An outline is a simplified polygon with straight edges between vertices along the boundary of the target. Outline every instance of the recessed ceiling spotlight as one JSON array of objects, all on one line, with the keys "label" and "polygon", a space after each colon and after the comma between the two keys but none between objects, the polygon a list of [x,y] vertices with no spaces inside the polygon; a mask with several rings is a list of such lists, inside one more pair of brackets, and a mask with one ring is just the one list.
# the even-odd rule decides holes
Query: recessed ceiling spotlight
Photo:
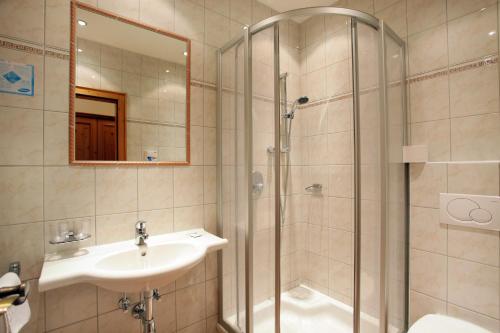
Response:
[{"label": "recessed ceiling spotlight", "polygon": [[489,34],[489,36],[494,36],[496,33],[496,31],[491,31],[487,34]]},{"label": "recessed ceiling spotlight", "polygon": [[243,26],[242,29],[244,30],[248,30],[248,26]]},{"label": "recessed ceiling spotlight", "polygon": [[189,55],[188,54],[187,50],[186,52],[185,50],[183,54],[185,55],[183,56],[185,56]]},{"label": "recessed ceiling spotlight", "polygon": [[76,50],[80,53],[84,51],[80,48],[79,48]]},{"label": "recessed ceiling spotlight", "polygon": [[165,72],[168,73],[171,71],[167,69]]},{"label": "recessed ceiling spotlight", "polygon": [[78,22],[79,25],[82,26],[87,26],[87,22],[83,20],[79,19]]}]

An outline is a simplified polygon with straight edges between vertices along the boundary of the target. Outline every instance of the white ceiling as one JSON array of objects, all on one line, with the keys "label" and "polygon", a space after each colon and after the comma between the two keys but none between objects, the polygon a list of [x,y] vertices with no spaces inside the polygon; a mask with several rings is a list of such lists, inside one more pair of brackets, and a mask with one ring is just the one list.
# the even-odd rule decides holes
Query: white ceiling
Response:
[{"label": "white ceiling", "polygon": [[101,15],[81,9],[77,10],[77,19],[81,19],[88,23],[84,26],[77,25],[77,36],[82,38],[129,51],[180,64],[185,64],[186,59],[184,53],[186,50],[186,43],[177,39],[173,38],[148,30],[132,25]]}]

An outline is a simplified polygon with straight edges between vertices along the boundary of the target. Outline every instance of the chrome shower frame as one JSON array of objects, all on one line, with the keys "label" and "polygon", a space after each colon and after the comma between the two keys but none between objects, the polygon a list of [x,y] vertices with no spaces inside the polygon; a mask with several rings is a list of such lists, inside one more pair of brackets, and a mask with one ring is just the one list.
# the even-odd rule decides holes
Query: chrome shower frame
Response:
[{"label": "chrome shower frame", "polygon": [[[379,73],[380,90],[379,95],[381,118],[381,159],[382,163],[381,186],[381,239],[386,240],[388,229],[386,225],[387,186],[386,151],[387,137],[385,131],[387,120],[387,78],[385,36],[388,35],[400,46],[403,63],[401,67],[402,103],[403,145],[407,142],[406,115],[406,66],[404,62],[406,50],[405,42],[383,21],[369,14],[356,10],[334,7],[312,7],[288,11],[265,19],[244,29],[242,36],[236,37],[217,50],[217,229],[220,235],[222,231],[223,220],[222,207],[222,154],[221,150],[222,136],[222,54],[239,44],[244,44],[244,108],[246,124],[245,133],[247,154],[245,163],[248,174],[248,182],[250,190],[252,183],[252,77],[251,73],[252,59],[251,41],[253,35],[270,27],[274,27],[274,112],[275,130],[274,147],[280,147],[281,132],[280,123],[281,115],[280,82],[279,49],[279,22],[298,16],[310,16],[331,14],[345,16],[351,18],[351,42],[353,90],[354,166],[354,265],[353,332],[360,333],[361,229],[361,191],[360,150],[360,103],[358,43],[358,23],[363,23],[378,31]],[[275,205],[275,333],[280,333],[280,298],[281,294],[280,275],[281,221],[280,196],[280,149],[274,149],[274,159],[275,193]],[[253,287],[252,283],[253,269],[253,234],[252,225],[253,217],[251,197],[249,196],[248,226],[245,231],[246,252],[245,257],[245,273],[247,283],[245,287],[245,302],[246,320],[245,333],[253,333]],[[405,196],[404,200],[406,233],[405,264],[405,332],[408,328],[408,226],[408,165],[405,163]],[[387,311],[388,303],[388,280],[382,276],[380,283],[380,333],[386,333],[388,325]],[[219,327],[221,331],[236,332],[235,328],[225,322],[223,316],[222,253],[218,253]],[[387,272],[387,245],[381,241],[380,258],[380,272]]]}]

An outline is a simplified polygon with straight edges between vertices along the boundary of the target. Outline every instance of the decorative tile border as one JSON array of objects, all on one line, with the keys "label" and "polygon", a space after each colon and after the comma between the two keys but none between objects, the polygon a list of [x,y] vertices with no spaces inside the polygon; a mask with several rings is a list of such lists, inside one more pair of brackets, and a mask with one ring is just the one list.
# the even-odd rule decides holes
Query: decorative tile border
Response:
[{"label": "decorative tile border", "polygon": [[421,74],[408,78],[407,82],[411,84],[417,82],[419,82],[447,75],[461,72],[478,68],[483,67],[489,65],[498,63],[498,55],[494,54],[496,55],[486,56],[480,59],[466,63],[455,65],[446,69],[439,70],[431,73],[427,73]]},{"label": "decorative tile border", "polygon": [[50,50],[45,50],[45,55],[51,57],[60,59],[65,60],[69,60],[70,58],[69,54],[66,54],[57,52]]},{"label": "decorative tile border", "polygon": [[0,47],[28,53],[39,55],[43,55],[44,52],[43,49],[22,44],[15,43],[8,41],[4,40],[0,40]]},{"label": "decorative tile border", "polygon": [[[493,54],[495,55],[485,56],[480,59],[466,63],[455,65],[451,67],[433,72],[420,74],[407,78],[406,81],[409,84],[433,79],[447,75],[471,70],[498,63],[498,54]],[[18,51],[39,55],[43,55],[64,60],[69,60],[69,55],[67,52],[56,50],[49,50],[38,47],[30,46],[23,44],[0,39],[0,47],[6,48]],[[307,105],[299,106],[299,108],[303,109],[317,106],[344,99],[351,98],[352,92],[333,96],[322,99],[309,102]],[[206,88],[212,90],[216,90],[216,84],[194,80],[191,80],[191,86],[202,88]],[[256,99],[269,102],[273,102],[273,99],[265,96],[254,96]],[[361,91],[361,95],[375,90],[378,88],[370,88]],[[400,85],[400,82],[394,82],[389,85],[392,87]],[[226,88],[222,90],[231,92],[233,90]]]},{"label": "decorative tile border", "polygon": [[69,60],[69,56],[68,52],[44,49],[40,47],[31,46],[24,44],[16,43],[9,41],[0,39],[0,47],[14,50],[37,55],[43,55],[64,60]]}]

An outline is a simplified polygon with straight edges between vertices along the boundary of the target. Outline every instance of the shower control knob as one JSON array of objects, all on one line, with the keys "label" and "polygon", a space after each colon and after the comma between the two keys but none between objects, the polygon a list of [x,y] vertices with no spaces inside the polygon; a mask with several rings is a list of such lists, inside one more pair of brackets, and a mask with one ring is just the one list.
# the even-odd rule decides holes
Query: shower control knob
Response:
[{"label": "shower control knob", "polygon": [[154,300],[158,301],[162,298],[161,297],[160,293],[158,289],[153,289],[153,293],[152,296]]},{"label": "shower control knob", "polygon": [[118,307],[125,313],[127,312],[130,307],[130,300],[125,296],[121,298],[120,298],[118,302]]}]

